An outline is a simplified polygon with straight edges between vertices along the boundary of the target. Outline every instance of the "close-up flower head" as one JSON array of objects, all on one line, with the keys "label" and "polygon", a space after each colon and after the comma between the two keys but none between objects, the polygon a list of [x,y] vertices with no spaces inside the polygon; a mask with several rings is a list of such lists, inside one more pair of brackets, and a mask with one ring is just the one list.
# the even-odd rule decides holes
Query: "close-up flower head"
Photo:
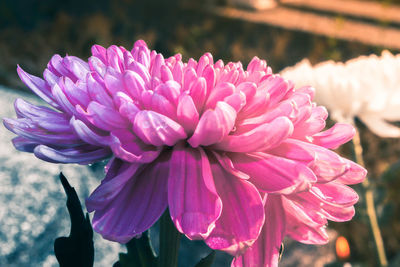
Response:
[{"label": "close-up flower head", "polygon": [[[324,244],[329,241],[325,226],[329,220],[338,222],[349,221],[354,215],[354,205],[358,200],[358,194],[346,185],[360,183],[366,177],[366,169],[332,151],[352,139],[356,131],[350,124],[338,123],[326,130],[327,109],[313,102],[314,88],[307,86],[297,88],[293,82],[273,73],[265,60],[254,57],[245,69],[240,62],[215,61],[210,53],[206,53],[197,61],[191,58],[186,63],[179,54],[168,58],[148,48],[144,41],[137,41],[131,50],[116,46],[105,47],[94,45],[88,62],[73,56],[53,56],[43,73],[43,79],[27,73],[18,65],[19,78],[37,95],[49,105],[37,106],[19,98],[15,102],[16,118],[4,118],[4,126],[17,135],[12,142],[18,150],[34,153],[37,158],[50,162],[87,164],[109,159],[104,179],[85,201],[87,210],[94,213],[92,224],[94,229],[106,239],[123,243],[139,236],[156,222],[168,207],[175,228],[191,240],[202,239],[211,249],[224,251],[234,256],[232,266],[277,266],[280,246],[285,236],[306,244]],[[391,109],[381,117],[373,117],[376,109],[387,108],[396,101],[393,88],[395,82],[387,79],[385,98],[375,103],[352,100],[349,116],[356,115],[362,120],[369,118],[392,120],[396,118]],[[364,80],[364,84],[356,83],[354,77],[366,72],[345,70],[346,76],[332,70],[325,80],[336,81],[325,88],[328,95],[345,83],[354,85],[355,90],[365,90],[365,97],[373,97],[368,89],[374,81]],[[324,90],[323,82],[313,84],[312,77],[323,77],[308,68],[299,76],[310,77],[310,84]],[[339,96],[322,103],[337,116],[334,104],[345,101]],[[309,80],[304,82],[286,72],[282,75],[294,80],[297,85],[305,85]],[[367,71],[379,71],[381,67],[376,67]],[[358,63],[347,63],[349,68]],[[323,92],[316,94],[322,100]],[[346,91],[348,97],[355,91]],[[382,78],[390,75],[384,71]]]}]

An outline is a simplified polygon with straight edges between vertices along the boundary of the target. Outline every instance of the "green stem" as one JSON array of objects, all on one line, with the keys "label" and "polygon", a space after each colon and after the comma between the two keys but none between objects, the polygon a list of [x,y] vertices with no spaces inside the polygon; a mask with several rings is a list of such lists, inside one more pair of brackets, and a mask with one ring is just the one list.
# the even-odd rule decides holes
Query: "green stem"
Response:
[{"label": "green stem", "polygon": [[[369,219],[370,227],[371,227],[380,264],[383,267],[388,266],[387,260],[385,252],[384,244],[379,226],[374,203],[373,188],[372,190],[371,184],[367,176],[362,184],[364,190],[366,203],[366,211]],[[365,166],[362,154],[363,153],[362,144],[361,146],[360,136],[357,130],[356,133],[352,141],[353,141],[355,155],[355,159],[358,164]]]},{"label": "green stem", "polygon": [[178,255],[180,243],[180,239],[181,235],[177,230],[171,219],[168,208],[162,216],[160,220],[160,248],[159,263],[159,267],[176,267],[178,263]]}]

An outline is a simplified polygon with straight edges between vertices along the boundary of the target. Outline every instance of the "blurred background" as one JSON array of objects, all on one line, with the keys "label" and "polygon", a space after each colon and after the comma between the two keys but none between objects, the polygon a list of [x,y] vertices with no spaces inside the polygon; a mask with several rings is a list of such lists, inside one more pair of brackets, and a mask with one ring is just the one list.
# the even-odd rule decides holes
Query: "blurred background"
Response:
[{"label": "blurred background", "polygon": [[[313,64],[327,60],[344,61],[363,55],[379,54],[386,49],[397,55],[400,50],[400,0],[282,0],[278,1],[212,0],[201,1],[179,0],[149,0],[145,1],[127,0],[0,0],[0,79],[1,117],[13,115],[12,100],[22,95],[25,99],[31,97],[17,75],[16,68],[17,63],[29,73],[40,76],[52,54],[77,56],[86,60],[90,55],[90,47],[95,43],[106,47],[116,43],[130,49],[137,38],[145,40],[149,46],[167,57],[180,52],[185,60],[192,57],[198,59],[204,52],[211,52],[215,60],[240,61],[245,65],[255,56],[265,59],[276,73],[306,58]],[[65,198],[55,176],[60,169],[70,173],[72,185],[78,188],[81,199],[88,195],[102,176],[100,167],[64,166],[52,168],[31,156],[15,152],[10,143],[12,135],[1,127],[1,147],[7,148],[1,152],[0,175],[0,199],[2,203],[0,209],[0,266],[52,266],[56,264],[52,249],[52,243],[55,237],[68,234],[68,216],[64,207]],[[377,185],[375,199],[387,255],[392,266],[400,266],[400,164],[394,165],[400,158],[400,140],[379,138],[359,122],[365,162],[371,178]],[[325,246],[306,246],[286,240],[281,266],[323,266],[327,264],[342,266],[346,261],[355,266],[377,266],[376,256],[372,252],[374,246],[361,199],[356,216],[352,222],[329,225],[332,242]],[[107,266],[117,259],[117,252],[124,248],[103,241],[96,253],[96,265]],[[345,236],[350,245],[350,255],[341,261],[335,253],[335,240],[340,235]],[[345,145],[338,153],[349,158],[353,157],[351,145]],[[230,260],[223,255],[219,255],[219,265]],[[26,195],[32,195],[32,200],[26,201]],[[181,260],[182,266],[189,266],[186,262]],[[49,218],[43,220],[43,214],[47,214]],[[116,255],[103,259],[111,253]],[[43,175],[48,177],[44,184]],[[56,216],[63,222],[56,222]]]}]

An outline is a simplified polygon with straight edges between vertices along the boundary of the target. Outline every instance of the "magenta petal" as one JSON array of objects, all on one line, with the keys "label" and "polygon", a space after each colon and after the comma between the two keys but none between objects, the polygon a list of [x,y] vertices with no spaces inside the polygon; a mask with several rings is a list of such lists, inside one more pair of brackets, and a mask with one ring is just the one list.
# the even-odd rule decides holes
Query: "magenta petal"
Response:
[{"label": "magenta petal", "polygon": [[355,191],[351,188],[335,181],[329,183],[323,184],[315,184],[313,188],[309,191],[313,194],[320,199],[324,203],[336,206],[341,207],[351,206],[358,202],[359,197]]},{"label": "magenta petal", "polygon": [[336,148],[352,139],[355,134],[355,129],[352,125],[348,124],[340,123],[336,123],[334,126],[327,130],[323,132],[321,132],[312,136],[313,143],[320,146],[331,149],[336,149]]},{"label": "magenta petal", "polygon": [[222,200],[223,206],[222,212],[220,217],[216,222],[216,226],[209,236],[205,241],[210,248],[224,251],[233,255],[237,255],[243,252],[255,242],[259,235],[265,219],[263,205],[261,197],[256,187],[247,181],[236,177],[228,173],[217,163],[212,163],[212,170],[218,194]]},{"label": "magenta petal", "polygon": [[202,115],[193,135],[187,142],[193,147],[197,147],[200,145],[207,146],[218,142],[222,140],[232,129],[234,125],[236,117],[236,111],[228,104],[221,101],[217,103],[215,110],[208,109]]},{"label": "magenta petal", "polygon": [[239,135],[230,135],[226,136],[223,140],[215,145],[215,148],[220,150],[232,152],[249,152],[262,151],[273,148],[289,137],[293,130],[293,126],[291,122],[288,118],[284,117],[280,117],[269,123],[265,123],[250,131]]},{"label": "magenta petal", "polygon": [[175,145],[178,141],[187,138],[186,134],[182,126],[181,126],[176,122],[165,116],[156,112],[152,111],[143,110],[143,111],[138,112],[134,119],[133,126],[133,130],[138,137],[144,142],[155,146],[159,146],[166,145],[171,146]]},{"label": "magenta petal", "polygon": [[326,231],[325,225],[317,227],[312,227],[300,222],[293,216],[286,212],[287,224],[286,231],[287,235],[293,239],[305,244],[309,244],[324,245],[329,241],[329,237]]},{"label": "magenta petal", "polygon": [[217,195],[209,162],[207,156],[202,148],[195,149],[187,147],[186,149],[183,145],[177,145],[174,149],[170,162],[170,168],[168,186],[168,198],[170,214],[178,230],[183,233],[190,239],[197,239],[206,238],[215,226],[215,222],[221,214],[222,206],[221,200]]},{"label": "magenta petal", "polygon": [[313,183],[317,182],[317,179],[313,172],[304,164],[284,158],[271,155],[264,153],[244,154],[236,153],[232,153],[231,156],[235,168],[249,175],[250,177],[249,181],[255,185],[260,190],[267,193],[272,193],[289,194],[309,189]]},{"label": "magenta petal", "polygon": [[185,129],[186,133],[193,133],[199,121],[199,114],[193,101],[192,97],[189,95],[185,95],[180,98],[177,109],[177,117],[178,121],[182,126]]},{"label": "magenta petal", "polygon": [[93,219],[93,229],[98,232],[106,239],[122,243],[126,243],[135,236],[150,228],[159,218],[167,207],[167,189],[169,162],[168,157],[165,157],[147,166],[140,174],[136,174],[127,181],[120,192],[112,199],[108,202],[104,203],[103,208],[96,209]]},{"label": "magenta petal", "polygon": [[107,181],[102,181],[102,183],[94,190],[86,201],[86,206],[89,212],[96,210],[101,209],[120,194],[120,191],[124,189],[129,181],[133,179],[134,175],[137,173],[140,168],[141,164],[129,163],[123,163],[120,167],[120,171],[116,173],[116,176],[112,177],[108,177]]},{"label": "magenta petal", "polygon": [[264,225],[259,237],[255,243],[242,255],[234,259],[231,266],[236,267],[256,266],[259,267],[278,267],[279,253],[281,245],[285,232],[285,216],[281,200],[279,196],[268,195],[265,207],[265,216],[266,216]]},{"label": "magenta petal", "polygon": [[111,139],[110,146],[116,157],[132,163],[136,162],[147,163],[151,162],[157,158],[161,152],[162,147],[153,147],[155,146],[145,144],[139,139],[131,132],[127,130],[114,130],[110,135]]}]

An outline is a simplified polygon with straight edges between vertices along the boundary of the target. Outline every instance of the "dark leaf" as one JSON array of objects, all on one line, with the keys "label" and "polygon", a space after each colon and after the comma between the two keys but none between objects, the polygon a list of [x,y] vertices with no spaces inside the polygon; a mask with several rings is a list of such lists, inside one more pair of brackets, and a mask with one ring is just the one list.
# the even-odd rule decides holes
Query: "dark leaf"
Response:
[{"label": "dark leaf", "polygon": [[215,258],[216,254],[215,250],[214,252],[213,250],[209,255],[202,259],[197,263],[195,267],[210,267],[212,264]]},{"label": "dark leaf", "polygon": [[61,267],[77,266],[88,267],[93,266],[94,258],[93,233],[88,213],[84,216],[80,202],[75,189],[71,187],[64,175],[60,172],[60,179],[67,196],[67,208],[70,214],[71,226],[70,236],[66,237],[60,237],[55,240],[54,245],[54,249],[56,257]]},{"label": "dark leaf", "polygon": [[114,264],[114,267],[151,267],[157,265],[157,259],[154,251],[151,245],[150,235],[149,231],[144,232],[140,238],[134,238],[126,244],[127,249],[127,253],[119,253],[119,261]]}]

